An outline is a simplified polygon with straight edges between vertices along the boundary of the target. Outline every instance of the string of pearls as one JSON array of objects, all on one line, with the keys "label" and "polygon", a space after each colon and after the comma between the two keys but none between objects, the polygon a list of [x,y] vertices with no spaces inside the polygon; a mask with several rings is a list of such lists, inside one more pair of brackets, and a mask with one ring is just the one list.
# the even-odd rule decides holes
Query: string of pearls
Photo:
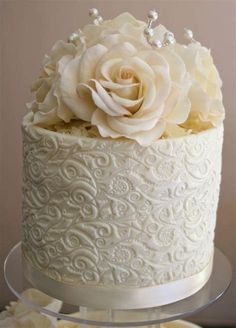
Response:
[{"label": "string of pearls", "polygon": [[157,39],[153,39],[154,33],[154,29],[152,28],[152,24],[156,21],[158,20],[158,14],[156,10],[150,10],[148,13],[148,21],[147,26],[144,30],[144,34],[149,44],[156,48],[160,48],[176,43],[174,35],[172,32],[166,32],[164,35],[163,42]]}]

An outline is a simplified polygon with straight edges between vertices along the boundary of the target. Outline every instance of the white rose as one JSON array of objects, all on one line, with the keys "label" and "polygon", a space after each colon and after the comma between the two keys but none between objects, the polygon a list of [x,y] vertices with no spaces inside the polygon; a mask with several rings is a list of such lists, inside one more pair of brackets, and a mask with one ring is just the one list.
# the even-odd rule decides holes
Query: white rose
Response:
[{"label": "white rose", "polygon": [[[0,315],[0,326],[5,328],[10,327],[26,327],[32,328],[34,327],[51,328],[55,327],[56,323],[56,318],[42,315],[34,311],[21,301],[15,302],[10,302],[10,306],[6,306],[6,311],[3,311]],[[62,306],[62,302],[49,296],[34,288],[31,288],[24,291],[20,296],[24,298],[34,304],[42,307],[48,310],[55,312],[59,312]]]},{"label": "white rose", "polygon": [[135,140],[142,145],[148,145],[162,136],[167,124],[180,124],[186,121],[189,114],[190,106],[188,95],[190,84],[183,60],[176,53],[173,47],[168,47],[158,50],[154,50],[146,47],[141,43],[133,42],[128,38],[129,42],[121,35],[114,34],[106,37],[98,44],[84,51],[81,57],[77,57],[68,62],[62,73],[61,80],[61,91],[63,101],[71,110],[77,118],[88,121],[97,127],[102,136],[115,138],[124,137]]},{"label": "white rose", "polygon": [[0,327],[3,328],[51,328],[55,328],[55,326],[52,322],[48,317],[34,311],[28,311],[30,312],[21,313],[16,315],[12,317],[5,318],[4,320],[0,321]]},{"label": "white rose", "polygon": [[222,82],[215,66],[209,49],[202,47],[200,43],[192,43],[187,46],[176,45],[176,50],[183,59],[192,80],[192,84],[189,93],[189,98],[191,102],[191,111],[188,120],[184,126],[192,129],[201,130],[201,128],[208,128],[212,126],[218,126],[223,120],[225,115],[222,100],[222,91],[221,93]]},{"label": "white rose", "polygon": [[73,116],[73,114],[66,106],[63,102],[61,98],[60,86],[60,77],[63,70],[67,62],[73,58],[80,51],[82,51],[81,47],[77,48],[71,43],[67,43],[63,41],[58,41],[53,47],[50,55],[45,57],[43,65],[43,69],[38,79],[34,83],[31,88],[35,93],[35,99],[32,103],[28,104],[28,108],[32,110],[35,114],[34,115],[33,123],[38,124],[38,123],[47,125],[52,124],[58,123],[62,121],[69,122]]}]

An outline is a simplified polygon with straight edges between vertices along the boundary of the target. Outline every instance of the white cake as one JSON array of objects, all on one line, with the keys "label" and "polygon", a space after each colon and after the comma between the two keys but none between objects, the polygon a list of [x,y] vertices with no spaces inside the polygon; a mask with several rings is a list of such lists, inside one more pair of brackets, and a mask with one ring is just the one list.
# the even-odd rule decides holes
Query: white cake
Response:
[{"label": "white cake", "polygon": [[[195,293],[205,285],[211,274],[214,250],[214,234],[221,176],[221,160],[224,110],[222,105],[221,82],[208,50],[193,39],[190,30],[186,32],[191,42],[187,47],[176,43],[173,36],[162,25],[154,29],[156,39],[152,39],[150,31],[143,32],[147,24],[136,20],[130,14],[123,14],[111,21],[101,21],[96,10],[92,10],[91,15],[95,17],[95,25],[89,25],[70,38],[70,43],[61,41],[56,44],[44,63],[44,69],[34,86],[36,98],[30,106],[32,111],[23,119],[23,238],[22,245],[25,276],[37,287],[48,294],[69,303],[98,308],[130,309],[158,306],[178,301]],[[155,20],[155,12],[150,11],[149,19]]]}]

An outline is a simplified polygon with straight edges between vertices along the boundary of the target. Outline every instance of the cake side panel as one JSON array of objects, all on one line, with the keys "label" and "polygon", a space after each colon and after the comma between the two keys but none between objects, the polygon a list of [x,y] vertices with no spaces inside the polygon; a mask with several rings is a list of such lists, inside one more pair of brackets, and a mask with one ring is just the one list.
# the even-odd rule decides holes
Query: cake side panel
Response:
[{"label": "cake side panel", "polygon": [[24,129],[23,228],[23,254],[31,265],[47,275],[59,281],[80,285],[135,287],[157,285],[184,278],[201,271],[209,262],[212,255],[214,233],[219,192],[221,165],[222,128],[212,130],[206,133],[179,139],[157,142],[152,146],[144,148],[133,142],[82,139],[77,141],[69,136],[49,133],[45,130],[38,130],[27,124]]}]

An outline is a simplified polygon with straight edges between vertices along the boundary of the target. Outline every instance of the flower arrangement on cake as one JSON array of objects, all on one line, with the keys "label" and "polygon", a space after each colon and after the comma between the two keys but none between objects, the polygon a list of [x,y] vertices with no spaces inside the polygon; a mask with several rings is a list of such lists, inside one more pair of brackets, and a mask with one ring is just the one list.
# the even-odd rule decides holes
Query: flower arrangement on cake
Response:
[{"label": "flower arrangement on cake", "polygon": [[52,296],[67,302],[86,306],[125,309],[158,306],[178,301],[195,293],[206,284],[211,274],[214,254],[214,234],[221,176],[221,159],[224,111],[221,89],[222,83],[209,50],[196,41],[191,30],[186,29],[185,34],[188,44],[183,45],[176,42],[174,34],[161,25],[154,26],[159,14],[154,10],[149,11],[147,23],[138,20],[128,13],[124,13],[111,20],[103,20],[97,9],[90,9],[93,24],[89,24],[71,35],[67,41],[58,41],[44,61],[42,71],[32,87],[36,97],[28,106],[31,112],[23,119],[23,238],[22,245],[25,276],[36,286]]},{"label": "flower arrangement on cake", "polygon": [[86,129],[90,124],[100,137],[118,138],[123,137],[135,140],[141,145],[149,145],[162,137],[175,137],[198,132],[221,124],[224,118],[221,88],[222,83],[209,50],[193,39],[193,34],[191,30],[185,29],[185,37],[190,43],[186,45],[182,45],[176,42],[173,33],[168,31],[162,24],[152,29],[153,23],[159,18],[156,10],[151,10],[148,14],[148,24],[137,20],[130,14],[125,12],[112,20],[103,21],[97,10],[93,8],[89,13],[94,19],[94,25],[89,25],[69,36],[69,42],[59,41],[54,45],[50,54],[44,60],[42,72],[31,88],[36,94],[35,100],[28,106],[34,114],[32,123],[47,126],[79,120],[86,123]]}]

